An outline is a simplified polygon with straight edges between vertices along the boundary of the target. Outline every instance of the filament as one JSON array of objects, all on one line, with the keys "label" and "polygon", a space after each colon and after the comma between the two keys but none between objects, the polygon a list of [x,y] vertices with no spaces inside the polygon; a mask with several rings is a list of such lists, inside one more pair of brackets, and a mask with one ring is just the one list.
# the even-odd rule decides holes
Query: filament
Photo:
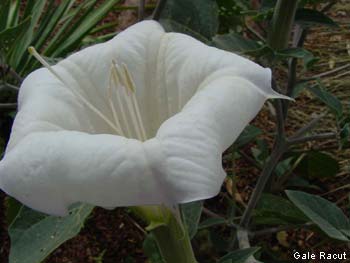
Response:
[{"label": "filament", "polygon": [[[94,112],[110,126],[117,134],[121,134],[121,130],[118,129],[107,117],[88,101],[79,93],[74,90],[75,89],[70,89],[70,91],[84,103],[89,108]],[[31,55],[32,55],[46,68],[59,80],[67,87],[71,87],[44,59],[35,49],[34,47],[29,47],[28,50]]]}]

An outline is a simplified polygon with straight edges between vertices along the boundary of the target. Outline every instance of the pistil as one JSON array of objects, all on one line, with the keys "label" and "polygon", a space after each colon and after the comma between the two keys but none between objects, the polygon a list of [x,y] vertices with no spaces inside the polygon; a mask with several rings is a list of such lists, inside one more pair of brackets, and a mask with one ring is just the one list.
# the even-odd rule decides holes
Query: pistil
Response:
[{"label": "pistil", "polygon": [[[108,91],[107,98],[113,117],[113,121],[110,121],[108,117],[107,117],[87,100],[78,92],[73,89],[69,90],[77,97],[89,108],[105,121],[118,135],[134,139],[135,135],[137,139],[143,141],[147,140],[147,137],[135,93],[135,84],[130,74],[126,64],[118,65],[114,60],[112,63],[107,90]],[[61,82],[67,87],[71,86],[65,79],[61,77],[59,73],[36,51],[34,47],[29,47],[27,51],[32,55],[46,68]],[[115,106],[113,102],[113,87],[117,94],[115,95],[117,103]],[[121,116],[117,116],[119,111]],[[130,119],[132,123],[128,123]]]},{"label": "pistil", "polygon": [[[89,108],[94,112],[110,126],[117,134],[121,134],[123,132],[100,111],[88,101],[80,94],[73,89],[69,90],[77,97]],[[70,87],[69,83],[56,72],[51,65],[49,65],[41,55],[36,51],[34,47],[29,47],[28,50],[31,55],[32,55],[46,68],[60,81],[67,87]]]}]

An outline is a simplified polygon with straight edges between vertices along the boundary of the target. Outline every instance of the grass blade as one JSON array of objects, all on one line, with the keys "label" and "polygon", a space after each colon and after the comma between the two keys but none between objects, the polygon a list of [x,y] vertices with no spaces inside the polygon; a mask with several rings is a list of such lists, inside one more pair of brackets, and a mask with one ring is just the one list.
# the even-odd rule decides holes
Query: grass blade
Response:
[{"label": "grass blade", "polygon": [[83,37],[87,35],[96,24],[113,8],[115,4],[121,0],[109,0],[104,2],[101,6],[91,11],[79,25],[75,29],[73,33],[62,43],[52,55],[56,57],[65,52],[67,52],[75,48],[79,42],[83,39]]}]

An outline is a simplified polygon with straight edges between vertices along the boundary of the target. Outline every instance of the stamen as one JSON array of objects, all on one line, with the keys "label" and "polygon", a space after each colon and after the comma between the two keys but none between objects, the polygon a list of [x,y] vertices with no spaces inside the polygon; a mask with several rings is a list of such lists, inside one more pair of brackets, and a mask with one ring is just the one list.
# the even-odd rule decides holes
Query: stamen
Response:
[{"label": "stamen", "polygon": [[46,68],[64,84],[65,84],[63,79],[55,72],[49,63],[45,61],[43,57],[38,53],[34,47],[31,46],[28,48],[28,52],[32,55]]},{"label": "stamen", "polygon": [[[117,128],[114,124],[95,107],[80,94],[73,89],[70,89],[70,91],[84,103],[89,108],[94,112],[110,126],[117,134],[121,134],[123,132]],[[59,75],[44,59],[35,49],[35,48],[31,46],[31,47],[28,48],[29,53],[32,55],[46,68],[59,80],[67,87],[71,86],[62,78]]]},{"label": "stamen", "polygon": [[132,90],[131,94],[132,104],[136,114],[137,121],[138,121],[142,136],[143,140],[146,140],[147,138],[145,130],[142,119],[139,108],[135,93],[135,85],[133,80],[130,75],[126,64],[123,64],[123,67],[126,78],[126,80],[129,86],[129,89]]},{"label": "stamen", "polygon": [[122,85],[125,89],[126,94],[125,95],[126,106],[127,106],[129,114],[133,124],[134,130],[138,139],[141,140],[146,140],[147,138],[145,133],[140,115],[141,114],[137,114],[137,106],[135,108],[135,103],[138,104],[137,103],[134,92],[135,90],[135,86],[133,81],[130,75],[129,74],[125,64],[123,64],[123,74],[119,74]]},{"label": "stamen", "polygon": [[[124,94],[128,111],[130,114],[131,119],[138,139],[141,140],[143,140],[142,133],[140,131],[139,123],[138,123],[135,112],[133,108],[132,101],[130,100],[130,96],[128,94]],[[127,93],[128,91],[129,90],[125,89],[124,92]]]},{"label": "stamen", "polygon": [[118,88],[121,84],[119,80],[119,73],[115,63],[113,61],[112,65],[111,72],[112,81],[114,82],[114,86],[117,92],[117,105],[118,105],[120,110],[126,127],[126,131],[128,136],[131,137],[131,131],[130,127],[128,123],[128,119],[127,119],[125,111],[123,105],[122,101],[119,95]]},{"label": "stamen", "polygon": [[132,93],[135,93],[135,85],[128,71],[127,67],[125,63],[122,64],[122,65],[124,73],[126,85]]},{"label": "stamen", "polygon": [[108,100],[110,107],[111,107],[114,120],[119,130],[121,131],[121,135],[125,137],[125,135],[121,127],[121,125],[117,115],[117,113],[112,100],[112,86],[115,86],[119,84],[115,83],[114,78],[112,76],[112,72],[111,70],[110,76],[108,88]]}]

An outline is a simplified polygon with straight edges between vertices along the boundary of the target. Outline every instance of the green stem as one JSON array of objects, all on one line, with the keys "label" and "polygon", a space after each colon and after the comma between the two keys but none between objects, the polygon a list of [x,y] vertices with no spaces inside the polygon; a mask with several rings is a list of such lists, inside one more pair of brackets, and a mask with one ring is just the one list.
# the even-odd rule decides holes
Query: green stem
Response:
[{"label": "green stem", "polygon": [[291,31],[293,24],[298,1],[296,0],[278,0],[275,9],[272,20],[271,21],[271,25],[268,37],[268,42],[271,47],[276,50],[285,49],[288,45],[289,40]]},{"label": "green stem", "polygon": [[195,258],[188,233],[182,223],[180,216],[175,216],[171,210],[163,206],[144,206],[131,208],[131,209],[135,214],[143,219],[149,224],[146,230],[150,231],[154,236],[161,254],[165,263],[195,263],[197,262]]},{"label": "green stem", "polygon": [[167,225],[160,226],[151,231],[156,239],[158,247],[165,262],[168,263],[195,263],[197,262],[194,256],[190,240],[188,233],[184,229],[173,216],[171,222]]}]

